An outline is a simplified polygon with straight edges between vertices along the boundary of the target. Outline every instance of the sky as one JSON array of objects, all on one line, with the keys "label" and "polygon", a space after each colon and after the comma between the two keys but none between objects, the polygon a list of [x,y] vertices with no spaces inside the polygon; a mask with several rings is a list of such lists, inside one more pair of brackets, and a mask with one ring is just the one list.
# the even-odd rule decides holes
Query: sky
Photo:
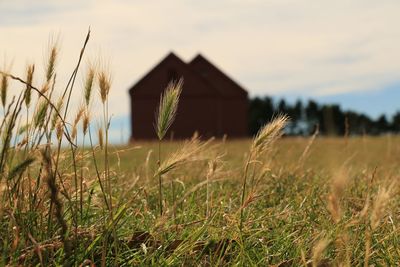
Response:
[{"label": "sky", "polygon": [[[172,50],[186,62],[200,52],[250,92],[250,96],[270,95],[277,98],[284,97],[289,101],[315,99],[322,103],[339,103],[343,108],[364,112],[375,118],[384,113],[390,116],[400,108],[400,1],[396,0],[241,0],[207,0],[131,1],[125,0],[61,1],[0,0],[0,68],[11,68],[11,72],[23,75],[27,63],[34,62],[43,69],[50,40],[58,40],[60,48],[60,58],[57,64],[58,82],[61,89],[72,71],[87,31],[91,27],[91,36],[82,70],[83,74],[88,62],[100,62],[112,72],[112,87],[110,93],[110,112],[113,116],[111,137],[114,142],[125,142],[129,137],[129,108],[128,88],[136,82]],[[74,98],[74,105],[79,105],[83,77],[78,81]],[[41,83],[41,78],[37,77],[36,82]]]}]

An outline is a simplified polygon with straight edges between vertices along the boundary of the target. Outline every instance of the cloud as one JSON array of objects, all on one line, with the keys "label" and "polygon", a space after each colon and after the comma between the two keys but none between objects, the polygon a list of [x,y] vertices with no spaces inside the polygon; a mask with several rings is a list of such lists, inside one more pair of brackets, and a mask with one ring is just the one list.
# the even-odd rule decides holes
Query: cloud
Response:
[{"label": "cloud", "polygon": [[[116,116],[129,116],[129,103],[127,89],[172,49],[185,60],[189,60],[199,51],[255,95],[292,93],[301,96],[319,96],[379,89],[400,80],[400,54],[397,49],[400,42],[400,28],[395,26],[400,23],[400,4],[397,0],[379,1],[366,0],[342,1],[275,0],[267,1],[256,0],[242,1],[237,0],[205,1],[134,1],[121,0],[113,1],[42,1],[38,4],[27,0],[0,2],[0,67],[3,54],[14,59],[14,71],[22,73],[27,60],[37,62],[43,66],[45,50],[50,33],[61,35],[62,57],[58,65],[60,73],[71,73],[77,58],[86,30],[90,26],[92,30],[92,38],[88,47],[88,57],[97,58],[105,52],[104,61],[110,61],[114,81],[110,101],[110,111]],[[60,83],[65,82],[68,76],[59,75]],[[79,99],[79,91],[74,99]]]}]

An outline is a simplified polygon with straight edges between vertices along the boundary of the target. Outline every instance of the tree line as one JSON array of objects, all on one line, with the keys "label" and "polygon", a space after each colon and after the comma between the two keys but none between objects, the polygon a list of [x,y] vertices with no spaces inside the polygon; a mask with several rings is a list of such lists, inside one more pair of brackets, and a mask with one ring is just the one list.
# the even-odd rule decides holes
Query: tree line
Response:
[{"label": "tree line", "polygon": [[261,126],[268,122],[276,115],[282,113],[290,115],[291,121],[286,130],[286,134],[291,135],[308,135],[313,133],[317,127],[322,135],[379,135],[387,133],[395,133],[400,132],[400,112],[398,112],[389,119],[385,115],[381,115],[378,119],[373,119],[365,114],[353,111],[343,111],[340,106],[336,104],[319,104],[312,99],[305,103],[299,100],[293,104],[288,103],[283,99],[275,101],[270,97],[257,97],[250,99],[249,110],[249,129],[251,134],[254,135],[257,133]]}]

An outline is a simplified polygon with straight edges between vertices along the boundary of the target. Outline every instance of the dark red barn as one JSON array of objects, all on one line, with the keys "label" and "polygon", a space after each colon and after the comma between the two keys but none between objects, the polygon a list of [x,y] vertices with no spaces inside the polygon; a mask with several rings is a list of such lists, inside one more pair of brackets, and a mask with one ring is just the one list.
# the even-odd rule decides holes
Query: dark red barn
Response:
[{"label": "dark red barn", "polygon": [[201,55],[196,56],[191,62],[186,63],[174,54],[170,53],[156,66],[133,86],[129,90],[131,101],[131,127],[132,131],[131,140],[138,139],[155,139],[156,135],[154,130],[155,112],[158,106],[161,94],[169,82],[183,77],[183,87],[175,121],[166,136],[179,139],[191,137],[196,131],[203,137],[221,137],[226,134],[230,139],[248,136],[247,114],[248,104],[248,94],[243,88],[227,76]]}]

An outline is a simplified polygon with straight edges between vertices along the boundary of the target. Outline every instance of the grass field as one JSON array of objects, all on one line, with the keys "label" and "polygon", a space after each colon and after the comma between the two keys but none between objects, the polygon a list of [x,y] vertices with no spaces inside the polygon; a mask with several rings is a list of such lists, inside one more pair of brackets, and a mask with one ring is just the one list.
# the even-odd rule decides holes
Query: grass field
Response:
[{"label": "grass field", "polygon": [[[400,261],[399,240],[398,184],[400,148],[398,136],[333,138],[313,136],[305,138],[281,138],[287,117],[280,116],[262,128],[256,137],[246,140],[206,140],[196,137],[188,141],[174,142],[163,139],[176,114],[180,91],[179,84],[171,84],[162,96],[154,128],[160,141],[148,142],[135,142],[125,147],[113,147],[108,141],[109,124],[108,97],[111,86],[111,78],[106,70],[88,68],[82,92],[82,105],[76,110],[71,110],[70,97],[78,71],[73,72],[70,82],[57,99],[54,95],[57,46],[50,50],[44,85],[33,87],[34,66],[30,65],[24,79],[1,71],[1,98],[4,115],[1,119],[0,168],[0,241],[1,265],[18,266],[214,266],[223,265],[246,266],[395,266]],[[100,92],[100,114],[93,114],[92,99],[95,86]],[[13,81],[24,88],[12,99],[7,98],[8,87]],[[75,70],[78,70],[88,39],[88,35]],[[102,124],[96,128],[92,116],[98,117]],[[99,143],[91,142],[95,136]],[[66,114],[77,114],[71,118]]]},{"label": "grass field", "polygon": [[[108,221],[99,185],[90,170],[94,170],[90,151],[83,150],[87,172],[85,177],[84,204],[85,215],[77,228],[78,242],[74,244],[77,262],[101,264],[102,239],[107,237],[110,247],[105,256],[106,265],[252,265],[307,266],[319,261],[319,266],[352,266],[364,263],[368,254],[368,262],[377,266],[394,265],[399,261],[398,241],[397,186],[393,183],[398,175],[399,137],[387,137],[374,138],[317,138],[311,145],[306,156],[301,158],[312,138],[285,138],[280,140],[251,167],[251,172],[257,182],[248,181],[249,190],[246,197],[243,230],[239,230],[243,170],[252,140],[213,141],[197,156],[163,176],[163,198],[164,214],[159,216],[157,179],[153,176],[157,169],[158,142],[139,142],[126,147],[110,148],[110,166],[115,215],[113,229],[118,241],[113,240],[113,233],[105,233],[103,219]],[[27,264],[40,263],[38,252],[22,241],[23,230],[14,253],[3,238],[3,260]],[[64,262],[62,243],[57,238],[57,224],[52,237],[36,238],[41,247],[42,260],[44,265]],[[166,160],[183,146],[183,142],[167,142],[162,144],[162,161]],[[47,223],[46,204],[42,203],[43,224]],[[69,218],[71,241],[74,235],[73,220]],[[98,164],[103,166],[102,157],[98,154]],[[39,233],[45,230],[32,228]],[[68,200],[62,199],[67,207]],[[11,231],[7,227],[2,231]],[[10,236],[10,242],[16,237]]]}]

